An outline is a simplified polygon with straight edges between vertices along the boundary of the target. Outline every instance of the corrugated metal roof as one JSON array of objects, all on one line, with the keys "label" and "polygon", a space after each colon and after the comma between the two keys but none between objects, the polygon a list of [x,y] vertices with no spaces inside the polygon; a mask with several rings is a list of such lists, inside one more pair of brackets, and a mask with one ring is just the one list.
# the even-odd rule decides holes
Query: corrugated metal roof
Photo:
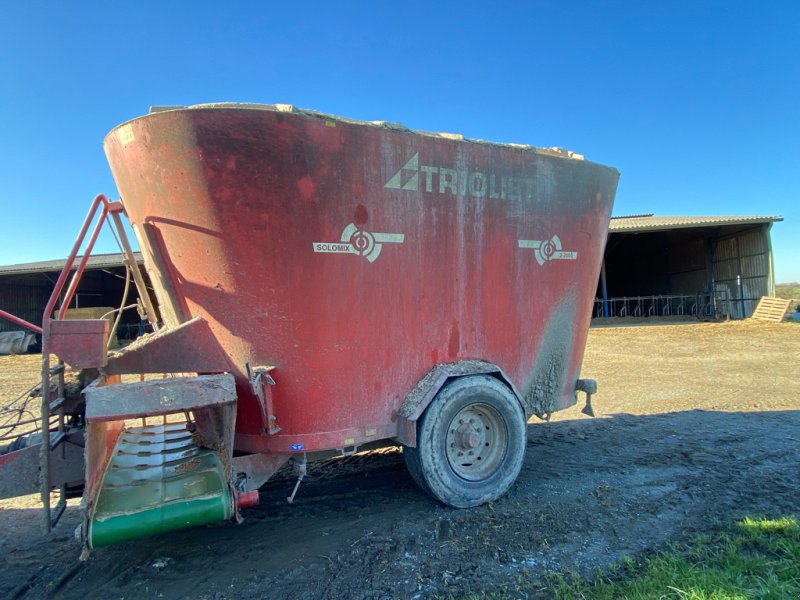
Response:
[{"label": "corrugated metal roof", "polygon": [[626,215],[612,216],[611,219],[629,219],[633,218],[652,217],[654,216],[654,213],[643,213],[645,214]]},{"label": "corrugated metal roof", "polygon": [[[59,259],[57,260],[41,261],[28,263],[0,266],[0,275],[25,274],[54,271],[59,272],[63,269],[66,263],[66,259]],[[91,255],[87,262],[87,269],[98,269],[124,266],[122,255],[118,253],[112,254],[103,254]],[[138,264],[143,264],[141,253],[134,251],[134,255]],[[76,258],[73,269],[80,263],[81,256]]]},{"label": "corrugated metal roof", "polygon": [[712,227],[769,223],[783,220],[783,216],[774,216],[636,216],[612,218],[609,225],[609,232],[617,233],[632,232],[640,232],[699,227]]}]

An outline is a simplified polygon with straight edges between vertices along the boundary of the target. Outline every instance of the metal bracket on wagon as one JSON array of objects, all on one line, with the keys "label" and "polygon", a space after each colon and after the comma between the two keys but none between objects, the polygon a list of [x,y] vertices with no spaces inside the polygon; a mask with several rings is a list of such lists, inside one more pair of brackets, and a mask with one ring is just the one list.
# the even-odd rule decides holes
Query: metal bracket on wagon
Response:
[{"label": "metal bracket on wagon", "polygon": [[258,400],[261,411],[262,422],[262,426],[270,435],[274,435],[280,432],[281,428],[277,423],[277,419],[274,413],[273,407],[272,394],[270,387],[277,384],[270,374],[271,371],[275,370],[276,366],[257,366],[253,367],[250,363],[246,363],[246,371],[252,389]]},{"label": "metal bracket on wagon", "polygon": [[593,379],[577,379],[575,388],[576,392],[583,391],[586,395],[586,405],[581,411],[582,413],[592,417],[595,416],[591,403],[591,396],[597,392],[597,382]]},{"label": "metal bracket on wagon", "polygon": [[525,412],[525,406],[519,391],[505,374],[501,368],[494,364],[483,360],[463,360],[450,363],[440,363],[436,365],[426,374],[406,397],[397,414],[397,439],[405,446],[416,447],[417,428],[415,424],[441,388],[451,379],[472,375],[487,374],[497,378],[509,387]]}]

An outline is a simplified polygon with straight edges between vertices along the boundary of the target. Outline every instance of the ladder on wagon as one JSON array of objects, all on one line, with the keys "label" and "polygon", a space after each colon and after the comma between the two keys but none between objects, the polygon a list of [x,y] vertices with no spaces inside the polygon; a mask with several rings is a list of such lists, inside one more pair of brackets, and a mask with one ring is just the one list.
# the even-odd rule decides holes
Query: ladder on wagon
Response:
[{"label": "ladder on wagon", "polygon": [[[141,303],[141,309],[154,330],[158,330],[156,312],[137,264],[120,216],[125,211],[121,201],[110,201],[103,195],[98,195],[93,201],[44,311],[41,328],[0,310],[1,316],[42,335],[41,396],[41,412],[38,420],[41,428],[40,472],[40,493],[44,511],[43,525],[46,532],[50,532],[66,509],[67,485],[62,482],[56,487],[57,499],[54,505],[51,500],[52,462],[54,455],[65,459],[65,443],[69,436],[67,418],[71,403],[66,390],[65,377],[66,367],[64,355],[81,358],[82,347],[70,347],[70,336],[97,333],[97,322],[92,320],[68,322],[64,320],[66,311],[73,297],[103,225],[107,222],[120,247],[124,262],[135,283]],[[93,348],[91,352],[106,351],[106,337],[94,336],[102,340],[103,348]],[[79,262],[78,255],[91,227],[92,231]],[[56,364],[51,365],[50,356],[53,352],[58,358]],[[60,297],[60,308],[55,312]],[[74,266],[76,271],[69,277]]]}]

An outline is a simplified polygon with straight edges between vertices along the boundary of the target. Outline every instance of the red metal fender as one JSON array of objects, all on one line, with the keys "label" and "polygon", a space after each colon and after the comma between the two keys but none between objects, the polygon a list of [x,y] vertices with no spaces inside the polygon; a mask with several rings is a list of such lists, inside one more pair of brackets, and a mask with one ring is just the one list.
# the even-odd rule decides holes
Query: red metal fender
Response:
[{"label": "red metal fender", "polygon": [[419,382],[407,396],[397,413],[397,439],[404,445],[416,448],[416,423],[438,392],[449,380],[466,376],[484,374],[490,375],[505,383],[514,394],[527,417],[528,413],[520,392],[499,366],[487,361],[479,360],[464,360],[456,362],[436,364]]}]

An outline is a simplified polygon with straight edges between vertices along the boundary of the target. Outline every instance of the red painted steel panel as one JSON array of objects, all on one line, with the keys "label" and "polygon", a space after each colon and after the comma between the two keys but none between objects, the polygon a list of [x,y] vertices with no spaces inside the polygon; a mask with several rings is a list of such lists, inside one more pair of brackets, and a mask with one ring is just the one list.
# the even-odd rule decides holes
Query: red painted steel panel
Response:
[{"label": "red painted steel panel", "polygon": [[[282,452],[342,447],[392,435],[396,410],[417,382],[437,363],[477,358],[499,365],[523,393],[530,412],[544,413],[574,404],[574,384],[578,377],[618,173],[598,164],[505,145],[472,142],[347,121],[322,115],[243,107],[207,107],[160,112],[134,120],[111,131],[104,144],[127,214],[133,223],[165,322],[170,328],[199,316],[206,320],[238,381],[237,446],[251,450]],[[280,434],[265,435],[259,407],[245,374],[245,363],[275,365],[273,398]]]},{"label": "red painted steel panel", "polygon": [[62,320],[50,319],[48,331],[50,350],[71,366],[78,369],[103,367],[107,361],[107,353],[106,349],[110,326],[106,319],[86,319]]}]

